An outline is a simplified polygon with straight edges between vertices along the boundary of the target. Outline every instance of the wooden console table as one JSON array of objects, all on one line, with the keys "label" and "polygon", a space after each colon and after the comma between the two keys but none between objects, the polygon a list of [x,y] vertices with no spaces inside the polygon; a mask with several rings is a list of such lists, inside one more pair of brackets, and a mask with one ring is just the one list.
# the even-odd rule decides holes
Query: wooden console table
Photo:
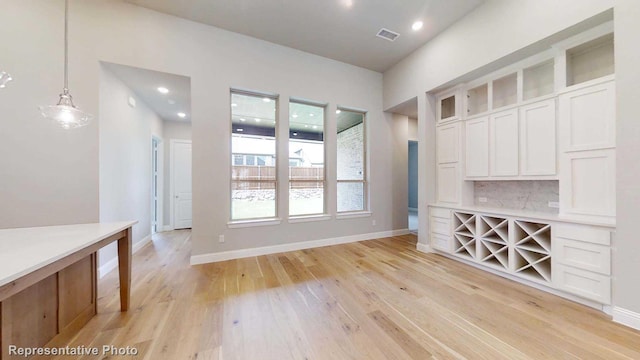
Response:
[{"label": "wooden console table", "polygon": [[73,333],[83,327],[97,312],[97,250],[117,240],[119,270],[121,311],[128,311],[130,301],[132,228],[136,221],[88,224],[0,230],[0,359],[8,359],[8,345],[23,347],[36,347],[45,345],[57,335]]}]

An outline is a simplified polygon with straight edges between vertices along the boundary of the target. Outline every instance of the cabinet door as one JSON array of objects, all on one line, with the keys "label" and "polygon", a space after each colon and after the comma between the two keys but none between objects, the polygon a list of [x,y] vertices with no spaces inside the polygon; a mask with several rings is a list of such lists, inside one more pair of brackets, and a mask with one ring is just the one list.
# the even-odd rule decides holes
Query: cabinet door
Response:
[{"label": "cabinet door", "polygon": [[490,115],[490,176],[518,176],[518,113],[516,109],[506,111]]},{"label": "cabinet door", "polygon": [[574,152],[567,153],[563,155],[560,177],[561,212],[565,213],[600,216],[615,216],[615,200],[616,196],[615,189],[615,149]]},{"label": "cabinet door", "polygon": [[442,126],[436,128],[437,158],[438,164],[459,162],[459,150],[460,144],[459,140],[460,132],[460,124],[458,123]]},{"label": "cabinet door", "polygon": [[615,147],[615,85],[613,81],[576,90],[560,95],[559,102],[560,138],[562,151],[578,151],[610,148]]},{"label": "cabinet door", "polygon": [[460,116],[460,111],[461,107],[460,100],[460,91],[457,89],[438,95],[437,98],[436,115],[438,123],[448,121],[457,120]]},{"label": "cabinet door", "polygon": [[458,164],[444,164],[438,165],[437,174],[437,201],[447,203],[459,203],[459,181],[460,183],[459,175]]},{"label": "cabinet door", "polygon": [[487,177],[489,174],[489,141],[488,116],[476,119],[467,121],[465,125],[465,151],[466,177]]},{"label": "cabinet door", "polygon": [[521,107],[520,110],[520,153],[521,175],[556,175],[557,156],[556,151],[556,119],[555,98]]}]

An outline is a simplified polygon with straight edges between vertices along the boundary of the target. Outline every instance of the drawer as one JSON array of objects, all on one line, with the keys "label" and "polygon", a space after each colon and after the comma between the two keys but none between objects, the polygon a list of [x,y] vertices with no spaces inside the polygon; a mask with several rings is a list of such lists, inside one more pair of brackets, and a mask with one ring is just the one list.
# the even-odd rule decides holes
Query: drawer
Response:
[{"label": "drawer", "polygon": [[451,210],[449,209],[443,208],[439,208],[431,207],[430,210],[430,216],[432,217],[436,217],[450,219],[451,215]]},{"label": "drawer", "polygon": [[430,222],[430,232],[442,235],[449,236],[451,235],[450,220],[448,219],[439,218],[435,217],[431,217]]},{"label": "drawer", "polygon": [[598,273],[604,275],[611,275],[611,250],[609,246],[576,241],[563,238],[556,238],[554,245],[554,259],[558,262],[562,264]]},{"label": "drawer", "polygon": [[431,244],[432,248],[448,253],[452,252],[451,251],[450,249],[451,247],[451,240],[450,236],[440,235],[442,234],[436,234],[432,233],[431,236]]},{"label": "drawer", "polygon": [[603,304],[611,304],[611,278],[607,276],[559,264],[554,265],[554,284],[556,288],[579,296],[584,298],[593,300]]},{"label": "drawer", "polygon": [[611,233],[608,229],[586,226],[567,224],[558,224],[555,226],[554,233],[556,238],[560,238],[610,246],[611,242]]}]

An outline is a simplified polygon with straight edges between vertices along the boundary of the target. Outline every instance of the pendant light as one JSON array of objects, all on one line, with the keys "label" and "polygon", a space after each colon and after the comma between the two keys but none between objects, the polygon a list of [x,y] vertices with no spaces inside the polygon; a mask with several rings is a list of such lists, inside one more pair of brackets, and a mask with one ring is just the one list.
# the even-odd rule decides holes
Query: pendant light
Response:
[{"label": "pendant light", "polygon": [[2,71],[0,71],[0,88],[5,88],[8,83],[13,80],[11,76],[11,75],[6,72]]},{"label": "pendant light", "polygon": [[41,114],[46,118],[55,122],[65,129],[77,128],[87,125],[93,118],[94,116],[79,109],[73,104],[73,100],[68,88],[68,0],[65,0],[65,17],[64,40],[64,86],[57,105],[45,106],[40,107]]}]

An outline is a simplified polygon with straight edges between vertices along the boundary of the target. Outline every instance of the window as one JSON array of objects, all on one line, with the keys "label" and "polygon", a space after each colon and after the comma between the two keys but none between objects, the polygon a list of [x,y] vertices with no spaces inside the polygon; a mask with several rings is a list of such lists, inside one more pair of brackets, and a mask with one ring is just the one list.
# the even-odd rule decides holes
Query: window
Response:
[{"label": "window", "polygon": [[306,103],[291,101],[289,107],[289,215],[292,216],[325,214],[325,205],[324,142],[325,107]]},{"label": "window", "polygon": [[232,92],[231,96],[232,132],[231,138],[232,148],[231,209],[231,220],[240,220],[270,218],[276,217],[276,200],[277,196],[276,171],[276,119],[277,99],[260,95],[236,92]]},{"label": "window", "polygon": [[337,115],[337,211],[342,212],[363,211],[367,209],[366,157],[365,148],[365,113],[339,109]]}]

